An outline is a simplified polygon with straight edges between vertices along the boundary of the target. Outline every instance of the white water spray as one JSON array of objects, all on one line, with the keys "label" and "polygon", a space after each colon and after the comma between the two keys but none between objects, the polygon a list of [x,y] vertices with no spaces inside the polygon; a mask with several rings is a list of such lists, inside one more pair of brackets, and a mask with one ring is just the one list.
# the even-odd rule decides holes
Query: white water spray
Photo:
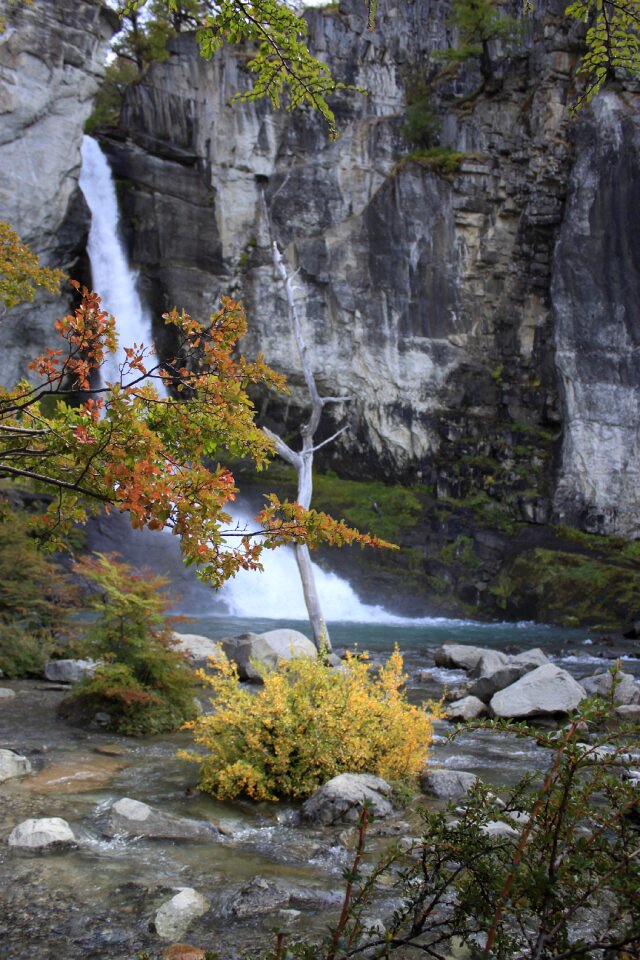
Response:
[{"label": "white water spray", "polygon": [[[299,573],[293,552],[290,548],[281,547],[272,551],[264,551],[262,555],[263,571],[241,571],[224,585],[219,595],[230,615],[247,618],[308,620]],[[367,605],[361,601],[349,583],[334,573],[323,570],[316,564],[312,564],[318,592],[326,622],[346,622],[400,624],[423,622],[394,615],[377,605]],[[234,510],[234,518],[240,529],[251,529],[255,524],[248,515],[242,515]]]},{"label": "white water spray", "polygon": [[[85,135],[82,144],[82,165],[79,184],[91,213],[91,224],[87,248],[91,266],[93,288],[102,299],[103,307],[116,318],[119,340],[118,348],[115,354],[110,354],[102,371],[105,382],[120,381],[122,367],[126,362],[124,347],[144,344],[147,348],[153,346],[151,318],[143,306],[137,290],[137,276],[129,267],[119,232],[119,213],[115,187],[108,162],[96,141]],[[159,393],[164,394],[162,382],[157,378],[154,383]],[[138,377],[135,372],[126,379]]]}]

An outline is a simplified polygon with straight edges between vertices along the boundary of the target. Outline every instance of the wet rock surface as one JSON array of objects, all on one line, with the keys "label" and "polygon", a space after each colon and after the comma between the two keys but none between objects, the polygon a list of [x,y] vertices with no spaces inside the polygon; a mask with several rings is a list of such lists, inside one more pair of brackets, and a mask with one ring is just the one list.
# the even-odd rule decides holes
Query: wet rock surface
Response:
[{"label": "wet rock surface", "polygon": [[147,804],[131,798],[123,798],[112,805],[107,822],[103,828],[105,835],[111,837],[123,836],[138,837],[145,837],[150,839],[211,841],[216,839],[219,834],[218,829],[212,824],[176,816],[154,809]]}]

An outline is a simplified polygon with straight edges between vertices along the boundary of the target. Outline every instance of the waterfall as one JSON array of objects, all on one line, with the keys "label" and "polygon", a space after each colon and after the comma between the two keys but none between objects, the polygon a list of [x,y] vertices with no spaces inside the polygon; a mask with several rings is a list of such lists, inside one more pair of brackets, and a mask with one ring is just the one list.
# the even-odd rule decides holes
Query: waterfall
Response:
[{"label": "waterfall", "polygon": [[[133,531],[124,517],[115,516],[94,525],[88,541],[95,550],[115,550],[130,562],[152,567],[156,572],[169,576],[186,601],[185,612],[276,620],[308,620],[300,580],[292,549],[282,548],[262,553],[264,571],[241,571],[217,593],[199,583],[194,574],[180,563],[177,540],[167,531]],[[115,316],[120,342],[127,346],[152,343],[150,317],[143,307],[136,289],[136,274],[130,268],[119,235],[119,216],[116,192],[108,162],[96,141],[85,136],[83,140],[80,185],[92,215],[88,245],[93,287],[101,297],[105,308]],[[314,565],[314,569],[319,595],[327,622],[400,623],[408,621],[386,612],[382,607],[363,604],[347,581]],[[120,378],[120,367],[125,361],[124,352],[120,346],[103,371],[109,382]],[[240,528],[253,523],[250,517],[236,510],[234,520]]]},{"label": "waterfall", "polygon": [[[268,619],[308,620],[308,615],[304,600],[300,578],[293,550],[287,547],[280,547],[275,550],[264,551],[261,558],[264,571],[241,571],[224,585],[219,594],[230,615],[241,617],[252,617]],[[349,583],[334,573],[325,571],[316,564],[312,564],[319,596],[325,619],[329,625],[333,622],[396,623],[409,622],[404,618],[388,613],[382,606],[364,604]],[[251,518],[234,510],[234,519],[240,528],[252,526]]]},{"label": "waterfall", "polygon": [[[96,141],[84,135],[81,149],[82,163],[79,184],[91,213],[91,224],[87,248],[91,267],[93,288],[102,299],[103,307],[116,318],[119,340],[117,352],[109,356],[102,372],[104,381],[112,382],[120,379],[120,370],[126,359],[123,348],[143,344],[147,347],[153,347],[151,318],[143,306],[137,291],[137,275],[130,269],[120,236],[118,204],[115,187],[108,162]],[[154,380],[155,388],[163,394],[163,386],[160,380]]]}]

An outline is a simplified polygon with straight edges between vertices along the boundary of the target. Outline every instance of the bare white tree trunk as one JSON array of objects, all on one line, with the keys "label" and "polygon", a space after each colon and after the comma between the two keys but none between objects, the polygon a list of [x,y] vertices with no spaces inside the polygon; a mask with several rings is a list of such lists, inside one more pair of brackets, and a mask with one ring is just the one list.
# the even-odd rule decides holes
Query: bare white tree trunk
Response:
[{"label": "bare white tree trunk", "polygon": [[[311,413],[308,423],[301,425],[302,449],[295,452],[278,436],[265,427],[265,434],[274,442],[277,454],[296,468],[298,480],[298,503],[306,509],[310,507],[313,488],[312,465],[315,451],[331,441],[345,430],[346,426],[315,447],[312,441],[319,424],[323,408],[327,403],[348,401],[350,397],[320,397],[308,357],[295,297],[294,274],[289,274],[285,262],[275,241],[272,245],[274,264],[283,286],[303,374],[311,402]],[[293,548],[301,579],[305,601],[316,646],[323,645],[331,651],[331,642],[319,601],[309,550],[305,544],[298,544]]]}]

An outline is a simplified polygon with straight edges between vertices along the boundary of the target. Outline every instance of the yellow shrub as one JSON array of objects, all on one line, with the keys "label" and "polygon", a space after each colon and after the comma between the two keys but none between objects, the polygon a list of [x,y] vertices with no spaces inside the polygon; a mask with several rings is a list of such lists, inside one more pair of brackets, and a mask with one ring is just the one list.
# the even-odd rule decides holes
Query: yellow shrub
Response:
[{"label": "yellow shrub", "polygon": [[213,674],[200,674],[214,690],[214,713],[187,723],[186,728],[192,730],[195,743],[206,748],[206,755],[182,754],[201,763],[200,788],[220,799],[230,799],[242,793],[258,800],[303,799],[325,781],[342,772],[370,772],[394,781],[411,778],[421,770],[432,738],[432,717],[424,709],[407,703],[404,693],[403,659],[397,648],[377,675],[372,674],[367,661],[348,656],[339,672],[320,660],[293,659],[264,674],[264,685],[256,695],[239,686],[236,667],[223,658],[212,658]]}]

